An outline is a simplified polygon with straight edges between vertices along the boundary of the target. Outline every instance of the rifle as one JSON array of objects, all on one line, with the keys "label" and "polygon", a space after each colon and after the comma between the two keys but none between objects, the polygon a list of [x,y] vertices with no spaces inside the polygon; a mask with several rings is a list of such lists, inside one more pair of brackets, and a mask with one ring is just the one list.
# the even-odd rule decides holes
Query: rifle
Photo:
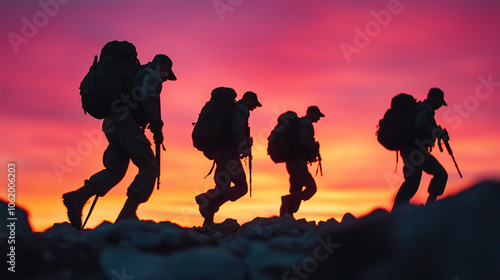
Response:
[{"label": "rifle", "polygon": [[252,161],[253,157],[252,153],[253,139],[252,137],[249,137],[249,177],[250,197],[252,197]]},{"label": "rifle", "polygon": [[456,161],[453,154],[452,150],[449,144],[449,137],[448,133],[446,129],[443,130],[445,136],[438,138],[438,145],[440,152],[443,152],[442,143],[441,145],[441,141],[442,139],[444,143],[448,153],[451,157],[459,174],[460,178],[462,178],[462,175],[460,171]]},{"label": "rifle", "polygon": [[161,152],[160,145],[163,149],[163,151],[167,151],[166,150],[163,144],[164,143],[155,143],[156,145],[156,152],[155,154],[158,168],[157,185],[157,190],[159,190],[160,180],[160,164],[161,160],[160,159]]},{"label": "rifle", "polygon": [[[155,149],[156,147],[155,155],[157,163],[158,168],[157,185],[157,190],[159,190],[160,180],[160,165],[161,159],[160,161],[161,155],[160,157],[161,153],[160,145],[163,149],[163,151],[167,151],[166,150],[163,144],[164,143],[157,143],[155,140]],[[161,123],[163,123],[161,120],[161,101],[162,100],[158,99],[158,111],[160,118]]]},{"label": "rifle", "polygon": [[323,176],[322,165],[321,161],[322,161],[321,155],[320,154],[318,149],[318,155],[317,157],[318,161],[318,165],[315,176],[316,176],[318,175],[318,171],[320,171],[320,175]]}]

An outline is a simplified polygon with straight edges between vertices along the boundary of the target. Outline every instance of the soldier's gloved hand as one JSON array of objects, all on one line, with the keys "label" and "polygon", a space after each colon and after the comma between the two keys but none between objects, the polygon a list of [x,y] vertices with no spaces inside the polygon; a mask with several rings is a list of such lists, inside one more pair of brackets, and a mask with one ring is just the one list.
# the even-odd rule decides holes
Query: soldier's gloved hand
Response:
[{"label": "soldier's gloved hand", "polygon": [[152,133],[155,133],[162,130],[163,125],[163,121],[159,120],[159,121],[152,122],[150,123],[148,128],[149,128]]},{"label": "soldier's gloved hand", "polygon": [[149,126],[150,131],[153,133],[153,137],[154,141],[156,144],[161,143],[159,144],[163,143],[164,137],[162,131],[163,123],[161,120],[156,122],[151,122]]},{"label": "soldier's gloved hand", "polygon": [[433,133],[434,133],[433,137],[434,141],[438,141],[445,140],[447,136],[445,131],[440,128],[442,127],[438,127]]},{"label": "soldier's gloved hand", "polygon": [[438,139],[445,139],[445,137],[448,137],[447,134],[446,130],[443,130],[441,126],[437,126],[432,132],[432,136],[434,140],[434,141]]},{"label": "soldier's gloved hand", "polygon": [[314,150],[313,151],[313,155],[315,158],[319,156],[319,150],[320,146],[319,142],[315,142]]},{"label": "soldier's gloved hand", "polygon": [[240,158],[244,158],[249,156],[250,154],[250,149],[247,147],[244,148],[244,150],[243,148],[241,153]]},{"label": "soldier's gloved hand", "polygon": [[450,140],[448,132],[445,130],[447,129],[443,130],[443,134],[441,138],[444,142],[445,140],[445,142]]},{"label": "soldier's gloved hand", "polygon": [[163,134],[161,130],[154,132],[153,135],[154,143],[157,144],[162,144],[164,139]]}]

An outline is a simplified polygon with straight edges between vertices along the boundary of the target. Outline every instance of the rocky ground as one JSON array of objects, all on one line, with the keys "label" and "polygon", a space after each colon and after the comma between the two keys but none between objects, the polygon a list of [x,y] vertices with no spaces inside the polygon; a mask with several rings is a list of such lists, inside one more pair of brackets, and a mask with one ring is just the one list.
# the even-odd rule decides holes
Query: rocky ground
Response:
[{"label": "rocky ground", "polygon": [[[347,213],[340,223],[334,219],[322,222],[295,220],[290,217],[257,218],[240,226],[236,220],[228,219],[222,223],[209,228],[185,228],[169,222],[137,221],[126,221],[113,224],[105,222],[94,229],[77,231],[67,223],[56,224],[42,233],[33,233],[17,208],[19,218],[16,222],[15,273],[8,270],[11,265],[9,238],[10,229],[5,227],[0,230],[3,269],[1,273],[2,279],[110,279],[117,280],[170,279],[264,280],[279,279],[364,279],[368,280],[387,279],[463,280],[468,279],[500,279],[500,183],[488,181],[478,184],[455,196],[440,200],[432,206],[413,206],[391,213],[380,208],[363,217],[356,218]],[[2,221],[7,219],[7,204],[2,202]]]}]

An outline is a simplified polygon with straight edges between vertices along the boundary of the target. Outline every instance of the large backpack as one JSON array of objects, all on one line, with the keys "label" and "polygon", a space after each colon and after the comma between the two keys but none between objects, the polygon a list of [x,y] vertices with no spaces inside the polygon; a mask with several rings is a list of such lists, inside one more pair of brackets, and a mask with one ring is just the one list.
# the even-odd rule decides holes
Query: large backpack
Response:
[{"label": "large backpack", "polygon": [[117,105],[121,101],[123,97],[129,95],[133,86],[133,78],[140,65],[135,46],[127,41],[110,41],[101,50],[99,61],[97,54],[94,58],[94,61],[87,74],[84,78],[80,85],[80,91],[82,106],[84,113],[88,113],[95,118],[100,119],[104,118],[113,113],[112,108]]},{"label": "large backpack", "polygon": [[298,133],[297,129],[300,119],[295,112],[291,111],[286,112],[281,114],[278,118],[278,122],[268,138],[268,144],[267,151],[271,158],[275,163],[279,163],[284,162],[290,159],[297,153],[298,143]]},{"label": "large backpack", "polygon": [[207,158],[213,159],[213,150],[217,147],[227,145],[231,138],[230,131],[230,126],[231,124],[229,118],[230,113],[235,104],[236,93],[233,88],[219,87],[212,91],[210,100],[205,104],[200,113],[197,121],[194,125],[192,134],[193,146],[204,153]]},{"label": "large backpack", "polygon": [[376,132],[378,142],[388,150],[396,151],[400,150],[407,144],[416,139],[416,132],[414,124],[415,120],[415,107],[417,103],[415,98],[409,94],[401,93],[392,98],[391,103],[391,107],[385,113],[383,118],[379,121],[377,134]]}]

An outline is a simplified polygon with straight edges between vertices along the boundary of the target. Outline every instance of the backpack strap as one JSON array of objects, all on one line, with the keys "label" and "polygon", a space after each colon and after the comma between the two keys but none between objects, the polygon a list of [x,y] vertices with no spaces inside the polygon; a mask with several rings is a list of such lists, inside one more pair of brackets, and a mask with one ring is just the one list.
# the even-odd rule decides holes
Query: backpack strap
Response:
[{"label": "backpack strap", "polygon": [[213,160],[213,163],[211,168],[209,172],[203,179],[207,178],[213,171],[215,166],[215,160]]}]

